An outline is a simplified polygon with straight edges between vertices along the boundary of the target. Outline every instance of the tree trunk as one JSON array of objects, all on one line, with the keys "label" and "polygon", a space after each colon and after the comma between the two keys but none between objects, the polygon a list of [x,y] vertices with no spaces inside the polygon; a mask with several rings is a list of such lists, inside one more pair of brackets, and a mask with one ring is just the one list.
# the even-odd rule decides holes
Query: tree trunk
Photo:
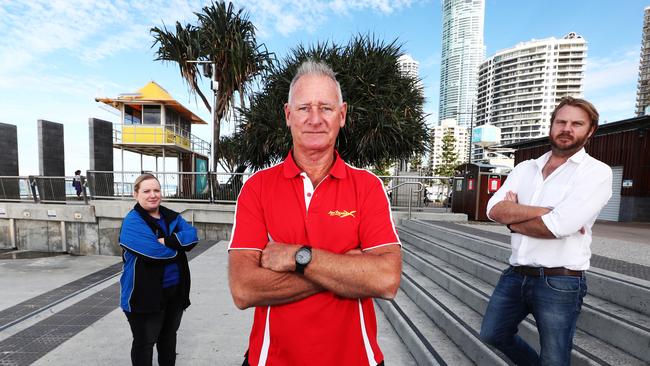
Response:
[{"label": "tree trunk", "polygon": [[214,101],[212,113],[213,125],[213,142],[212,146],[213,150],[213,171],[217,173],[219,155],[218,151],[220,136],[220,117],[217,112],[218,111],[217,104],[218,100],[217,95],[218,91],[214,91]]}]

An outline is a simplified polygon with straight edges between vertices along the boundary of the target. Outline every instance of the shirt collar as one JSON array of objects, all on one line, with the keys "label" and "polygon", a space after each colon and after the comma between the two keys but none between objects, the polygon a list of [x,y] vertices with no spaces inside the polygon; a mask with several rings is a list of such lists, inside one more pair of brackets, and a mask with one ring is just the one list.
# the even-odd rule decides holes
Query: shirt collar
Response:
[{"label": "shirt collar", "polygon": [[[581,163],[587,154],[583,146],[580,150],[575,153],[567,160],[577,164]],[[549,151],[535,160],[537,166],[541,171],[545,165],[548,161],[553,151]]]},{"label": "shirt collar", "polygon": [[[285,178],[292,178],[298,176],[302,171],[297,165],[294,160],[292,155],[292,151],[290,151],[285,159],[283,163],[283,171]],[[346,177],[345,163],[336,150],[334,152],[334,163],[329,172],[329,175],[336,178],[342,179]]]}]

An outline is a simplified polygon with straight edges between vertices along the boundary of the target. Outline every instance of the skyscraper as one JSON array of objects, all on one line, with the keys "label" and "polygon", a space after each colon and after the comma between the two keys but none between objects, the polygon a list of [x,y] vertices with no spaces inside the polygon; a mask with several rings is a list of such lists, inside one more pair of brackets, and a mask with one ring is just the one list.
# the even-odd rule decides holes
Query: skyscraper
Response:
[{"label": "skyscraper", "polygon": [[428,166],[431,172],[435,172],[436,168],[442,163],[443,141],[444,136],[448,133],[452,134],[455,140],[454,149],[457,155],[457,163],[459,164],[467,161],[469,144],[469,129],[466,127],[459,127],[455,119],[445,119],[440,121],[440,124],[432,129],[432,145],[428,160]]},{"label": "skyscraper", "polygon": [[405,55],[400,56],[397,61],[399,70],[403,75],[407,75],[413,78],[419,78],[419,62],[413,59],[412,56],[408,54],[403,54]]},{"label": "skyscraper", "polygon": [[485,56],[485,48],[483,41],[485,0],[442,0],[442,42],[440,88],[439,115],[439,120],[451,118],[458,120],[459,126],[470,126],[473,106],[476,97],[478,68]]},{"label": "skyscraper", "polygon": [[639,70],[639,77],[637,91],[636,111],[635,112],[637,116],[642,116],[646,114],[650,114],[650,109],[648,108],[650,105],[650,7],[646,7],[644,10],[644,21],[642,37],[641,54]]},{"label": "skyscraper", "polygon": [[[585,64],[587,53],[587,43],[579,34],[569,33],[560,39],[550,38],[519,43],[512,48],[501,50],[481,64],[478,79],[478,93],[476,109],[476,127],[488,123],[500,128],[501,145],[548,135],[550,124],[550,116],[554,108],[563,96],[581,97],[583,92],[583,83]],[[481,149],[476,149],[472,160],[483,159]]]}]

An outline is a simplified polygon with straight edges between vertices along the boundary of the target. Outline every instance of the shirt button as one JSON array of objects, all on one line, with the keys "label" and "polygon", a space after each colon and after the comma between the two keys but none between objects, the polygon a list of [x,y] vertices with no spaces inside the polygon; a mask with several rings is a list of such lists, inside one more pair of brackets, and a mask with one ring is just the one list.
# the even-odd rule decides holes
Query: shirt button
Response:
[{"label": "shirt button", "polygon": [[307,197],[311,197],[313,195],[311,193],[307,193],[306,195]]}]

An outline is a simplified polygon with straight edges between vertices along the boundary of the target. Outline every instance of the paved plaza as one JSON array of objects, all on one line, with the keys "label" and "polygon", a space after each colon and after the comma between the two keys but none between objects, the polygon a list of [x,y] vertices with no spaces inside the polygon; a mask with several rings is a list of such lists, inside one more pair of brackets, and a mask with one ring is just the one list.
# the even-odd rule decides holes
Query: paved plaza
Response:
[{"label": "paved plaza", "polygon": [[[51,257],[0,260],[0,288],[4,289],[0,301],[0,365],[128,365],[131,336],[125,316],[118,306],[121,258],[106,256],[78,256],[60,255]],[[252,321],[253,310],[240,311],[234,306],[228,288],[226,242],[202,242],[190,255],[190,267],[192,271],[192,304],[185,313],[179,332],[178,365],[240,365],[246,348],[248,334]],[[650,224],[597,223],[594,228],[593,257],[592,266],[650,281]],[[379,343],[386,357],[386,365],[415,365],[415,361],[380,309],[376,306],[379,326]],[[455,227],[496,240],[507,241],[508,235],[503,226],[485,223],[455,224]]]},{"label": "paved plaza", "polygon": [[[4,293],[0,300],[0,365],[130,365],[129,355],[131,335],[125,316],[119,306],[119,272],[122,260],[118,257],[96,256],[75,257],[63,255],[51,257],[28,259],[0,260],[0,285]],[[192,273],[191,305],[184,314],[178,337],[177,365],[241,365],[246,348],[253,314],[253,309],[242,311],[234,306],[228,288],[226,242],[213,243],[204,241],[190,253],[190,266]],[[414,360],[381,312],[377,309],[379,332],[379,343],[386,357],[386,365],[415,365]],[[24,308],[35,310],[49,302],[62,301],[33,316]],[[26,316],[25,320],[10,324]]]}]

